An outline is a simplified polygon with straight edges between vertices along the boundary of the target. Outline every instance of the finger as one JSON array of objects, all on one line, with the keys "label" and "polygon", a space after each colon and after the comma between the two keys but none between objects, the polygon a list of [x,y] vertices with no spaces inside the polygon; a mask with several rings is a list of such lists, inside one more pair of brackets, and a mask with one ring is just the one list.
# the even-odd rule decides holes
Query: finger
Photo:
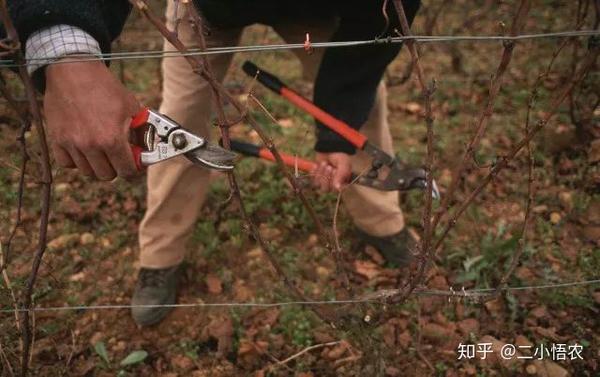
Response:
[{"label": "finger", "polygon": [[110,160],[110,163],[116,172],[116,174],[120,177],[127,179],[131,178],[139,174],[139,172],[134,161],[133,154],[129,145],[125,139],[119,143],[109,151],[105,151],[107,155]]},{"label": "finger", "polygon": [[321,180],[325,172],[324,173],[325,166],[326,168],[326,163],[322,162],[319,162],[315,169],[314,169],[312,173],[313,177],[313,187],[318,188],[321,186]]},{"label": "finger", "polygon": [[53,154],[56,161],[57,165],[63,168],[75,168],[76,166],[74,162],[68,152],[63,148],[57,145],[56,144],[53,148]]},{"label": "finger", "polygon": [[73,148],[68,150],[71,157],[77,168],[83,174],[90,177],[94,177],[94,172],[86,158],[79,150]]},{"label": "finger", "polygon": [[332,180],[332,184],[335,189],[339,191],[348,181],[351,176],[351,169],[349,165],[342,164],[337,167],[334,173]]},{"label": "finger", "polygon": [[326,188],[328,180],[328,169],[329,165],[325,163],[324,162],[320,168],[319,173],[317,177],[317,187],[320,191],[324,191]]},{"label": "finger", "polygon": [[327,165],[325,169],[325,173],[323,177],[321,188],[320,188],[322,192],[327,192],[331,190],[331,181],[333,172],[333,168],[329,165]]},{"label": "finger", "polygon": [[90,165],[94,172],[95,177],[100,180],[106,181],[110,181],[116,177],[116,173],[111,165],[107,156],[102,150],[95,149],[87,152],[85,156]]}]

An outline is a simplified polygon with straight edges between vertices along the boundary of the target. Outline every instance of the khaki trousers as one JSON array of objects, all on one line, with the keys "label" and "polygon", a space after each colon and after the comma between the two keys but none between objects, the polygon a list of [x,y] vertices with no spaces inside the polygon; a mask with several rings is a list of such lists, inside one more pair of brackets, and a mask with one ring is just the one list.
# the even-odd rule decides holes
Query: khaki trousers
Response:
[{"label": "khaki trousers", "polygon": [[[140,256],[141,266],[147,268],[165,268],[181,263],[184,257],[187,243],[206,195],[210,174],[209,170],[195,166],[185,158],[175,158],[149,167],[147,174],[147,210],[139,228]],[[160,110],[188,129],[204,137],[210,138],[210,119],[212,110],[211,91],[209,85],[193,72],[184,57],[163,58],[162,66],[163,76],[163,100]],[[405,226],[397,192],[383,192],[353,184],[343,191],[343,203],[357,227],[374,236],[387,236],[398,232]],[[381,83],[378,88],[377,98],[368,120],[361,129],[370,141],[393,154],[392,141],[387,120],[387,98],[385,85]],[[300,24],[273,25],[274,30],[285,40],[296,43],[303,40],[306,32],[310,32],[312,40],[329,40],[335,22],[314,24],[304,22]],[[208,47],[234,46],[238,43],[242,30],[219,30],[211,27],[211,33],[207,40]],[[316,76],[323,50],[318,48],[311,56],[300,50],[298,56],[302,64],[305,79],[313,80]],[[222,81],[231,62],[231,54],[208,55],[215,78]],[[183,43],[190,48],[197,47],[197,42],[184,14],[179,26],[178,34]],[[370,159],[362,153],[357,153],[353,158],[353,170],[359,172],[368,167]],[[172,30],[175,19],[173,1],[168,1],[167,14],[167,24]],[[165,41],[164,50],[173,51],[174,47]],[[178,12],[186,13],[182,6]]]}]

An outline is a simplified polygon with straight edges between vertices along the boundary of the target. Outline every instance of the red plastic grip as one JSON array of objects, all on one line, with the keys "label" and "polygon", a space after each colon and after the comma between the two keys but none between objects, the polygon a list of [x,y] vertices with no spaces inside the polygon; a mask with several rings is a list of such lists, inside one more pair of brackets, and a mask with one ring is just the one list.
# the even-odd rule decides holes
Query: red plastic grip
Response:
[{"label": "red plastic grip", "polygon": [[313,103],[287,87],[283,87],[281,90],[281,95],[295,105],[309,113],[316,119],[351,143],[355,146],[360,149],[364,147],[367,141],[367,137],[354,129],[344,122],[334,117],[315,105]]},{"label": "red plastic grip", "polygon": [[149,116],[149,112],[148,108],[143,108],[133,117],[130,123],[130,128],[138,128],[145,125],[147,123]]},{"label": "red plastic grip", "polygon": [[138,171],[142,171],[143,167],[141,159],[141,154],[144,150],[144,149],[138,146],[134,145],[130,145],[135,164]]},{"label": "red plastic grip", "polygon": [[[300,158],[280,152],[280,155],[283,161],[287,166],[292,167],[298,166],[299,170],[310,173],[316,168],[316,163]],[[259,152],[259,156],[264,159],[272,161],[276,161],[274,155],[266,148],[261,148]]]}]

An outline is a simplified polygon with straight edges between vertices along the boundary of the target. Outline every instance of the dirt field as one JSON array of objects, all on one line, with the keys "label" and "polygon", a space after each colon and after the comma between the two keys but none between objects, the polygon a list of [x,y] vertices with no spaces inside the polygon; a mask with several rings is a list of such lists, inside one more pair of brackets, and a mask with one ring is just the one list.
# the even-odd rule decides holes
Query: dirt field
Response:
[{"label": "dirt field", "polygon": [[[488,302],[459,297],[462,289],[496,287],[523,241],[525,250],[508,286],[521,287],[600,279],[600,139],[597,100],[600,89],[600,74],[593,70],[571,100],[578,108],[573,119],[569,98],[532,144],[535,186],[530,226],[522,242],[521,231],[527,198],[527,153],[521,153],[472,203],[445,241],[426,278],[425,287],[457,293],[454,297],[414,296],[401,305],[347,305],[335,309],[348,326],[337,331],[302,306],[261,307],[178,307],[161,325],[139,330],[125,309],[45,311],[35,313],[35,340],[31,365],[34,375],[47,376],[372,376],[600,376],[600,284],[558,288],[511,290]],[[35,291],[35,304],[40,307],[129,304],[138,268],[137,227],[145,209],[145,181],[100,183],[55,167],[49,244]],[[179,303],[269,303],[295,300],[249,233],[235,204],[223,205],[229,194],[226,178],[215,174],[207,201],[193,233]],[[318,239],[313,224],[275,165],[247,158],[237,165],[239,180],[246,206],[283,267],[305,294],[316,301],[347,297],[339,282],[335,260]],[[468,42],[423,44],[421,51],[426,77],[436,80],[437,89],[433,96],[435,140],[434,175],[444,194],[455,166],[474,131],[475,120],[486,102],[490,78],[500,62],[502,42]],[[523,135],[531,87],[548,65],[561,39],[541,39],[518,42],[487,129],[473,163],[458,186],[456,201],[463,201],[495,164]],[[398,157],[412,164],[423,165],[426,148],[424,110],[415,75],[403,80],[411,58],[405,47],[387,72],[391,128]],[[486,1],[448,1],[432,27],[430,21],[443,1],[426,1],[413,26],[414,34],[450,34],[495,35],[504,32],[500,24],[510,25],[516,6],[514,0],[486,6]],[[345,261],[356,295],[402,285],[411,271],[385,266],[377,252],[361,245],[343,207],[337,220]],[[261,110],[251,110],[281,150],[310,157],[314,140],[312,119],[257,85],[254,93],[280,123],[275,126]],[[2,102],[0,115],[0,237],[4,243],[15,221],[20,160],[17,116]],[[17,295],[26,280],[37,235],[39,208],[36,163],[28,164],[22,228],[18,229],[6,273]],[[290,51],[236,54],[225,84],[244,100],[249,82],[240,69],[246,58],[275,73],[295,89],[310,96],[312,84],[302,80],[300,65]],[[577,38],[562,50],[541,86],[531,113],[532,125],[550,111],[550,101],[571,77],[573,64],[585,53],[587,38]],[[112,68],[147,106],[158,107],[160,100],[160,60],[150,59],[113,62]],[[523,33],[574,30],[578,2],[543,1],[534,3]],[[0,344],[7,360],[16,368],[20,348],[10,293],[4,279],[0,289]],[[160,49],[163,41],[147,22],[134,13],[117,48],[123,51]],[[400,193],[408,227],[421,235],[422,192]],[[331,226],[337,196],[309,191],[309,198],[327,226]],[[242,45],[282,43],[271,29],[258,24],[246,30]],[[460,360],[460,345],[491,343],[494,353]],[[581,345],[581,358],[568,355],[561,361],[538,350],[563,344],[569,349]],[[244,123],[233,128],[234,136],[258,143],[257,135]],[[503,344],[513,344],[524,358],[504,360],[498,356]],[[591,1],[582,29],[592,29],[594,13]],[[2,72],[16,94],[23,96],[12,73]],[[379,327],[364,319],[389,316]],[[121,361],[129,355],[140,359],[122,367]],[[0,375],[9,377],[13,373],[1,362]],[[35,148],[35,135],[28,135],[28,142]]]}]

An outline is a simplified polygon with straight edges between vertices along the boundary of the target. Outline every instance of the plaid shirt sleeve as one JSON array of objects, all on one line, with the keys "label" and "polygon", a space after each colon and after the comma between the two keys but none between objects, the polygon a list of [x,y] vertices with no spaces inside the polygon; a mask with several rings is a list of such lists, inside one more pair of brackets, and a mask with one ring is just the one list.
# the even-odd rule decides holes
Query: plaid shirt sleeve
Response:
[{"label": "plaid shirt sleeve", "polygon": [[89,34],[76,26],[64,25],[56,25],[39,30],[35,32],[27,39],[25,53],[28,66],[27,68],[30,74],[43,67],[67,55],[80,54],[86,54],[100,56],[101,50],[98,42]]}]

